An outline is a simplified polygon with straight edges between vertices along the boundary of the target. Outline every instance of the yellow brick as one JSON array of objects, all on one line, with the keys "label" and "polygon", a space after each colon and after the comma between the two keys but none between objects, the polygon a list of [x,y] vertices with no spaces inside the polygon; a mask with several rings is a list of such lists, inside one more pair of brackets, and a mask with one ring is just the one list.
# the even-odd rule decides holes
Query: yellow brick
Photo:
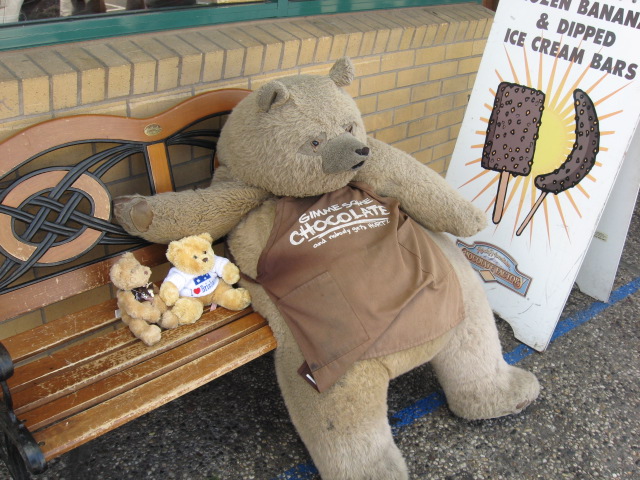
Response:
[{"label": "yellow brick", "polygon": [[408,68],[413,67],[415,58],[415,54],[413,50],[391,53],[382,56],[381,65],[381,69],[383,72],[388,71]]},{"label": "yellow brick", "polygon": [[222,75],[222,68],[224,60],[224,52],[225,51],[221,50],[210,52],[205,55],[203,71],[203,82],[210,82],[215,81],[220,79]]},{"label": "yellow brick", "polygon": [[410,123],[408,129],[408,136],[411,137],[419,135],[428,132],[432,131],[435,127],[436,123],[436,116],[429,116],[415,121]]},{"label": "yellow brick", "polygon": [[262,86],[270,81],[295,74],[298,71],[292,70],[286,71],[273,72],[257,76],[252,77],[250,80],[250,87],[252,90],[256,90]]},{"label": "yellow brick", "polygon": [[453,139],[444,143],[434,146],[433,151],[433,157],[436,159],[447,156],[450,156],[453,152],[456,143]]},{"label": "yellow brick", "polygon": [[107,67],[107,98],[113,98],[130,95],[132,69],[130,62],[125,58],[103,44],[90,44],[82,47],[95,57]]},{"label": "yellow brick", "polygon": [[449,129],[449,139],[454,139],[454,140],[458,138],[461,128],[462,123],[461,122],[451,126]]},{"label": "yellow brick", "polygon": [[[133,66],[133,94],[151,93],[155,90],[156,68],[156,63],[155,59],[142,50],[142,48],[130,41],[126,40],[117,40],[112,44],[112,48],[116,50],[120,55],[128,60]],[[91,98],[95,102],[99,101],[104,98],[104,85],[101,90],[100,83],[100,76],[98,72],[85,80],[84,75],[85,70],[83,68],[82,100],[82,104],[91,103]],[[69,58],[77,56],[70,54]]]},{"label": "yellow brick", "polygon": [[320,65],[315,65],[307,67],[301,68],[300,71],[301,74],[312,75],[317,75],[324,76],[328,75],[333,64],[331,63],[327,63]]},{"label": "yellow brick", "polygon": [[[453,108],[464,107],[468,106],[470,94],[470,90],[467,89],[462,92],[455,95],[454,96],[453,104]],[[468,82],[468,78],[467,80],[464,76],[466,82]]]},{"label": "yellow brick", "polygon": [[20,113],[18,80],[13,80],[11,81],[3,81],[0,85],[0,104],[0,119],[5,119],[18,116]]},{"label": "yellow brick", "polygon": [[71,111],[66,111],[56,115],[56,117],[61,117],[80,114],[97,114],[106,115],[127,116],[127,103],[125,99],[120,100],[107,103],[101,103],[98,105],[87,105],[74,109]]},{"label": "yellow brick", "polygon": [[300,47],[300,42],[297,40],[293,41],[288,41],[284,43],[284,47],[282,55],[281,65],[280,68],[285,69],[289,69],[297,66],[298,62],[298,58]]},{"label": "yellow brick", "polygon": [[261,72],[262,68],[262,64],[264,49],[265,48],[261,45],[257,46],[253,46],[246,49],[245,59],[244,64],[244,68],[242,74],[243,76],[247,76],[256,74]]},{"label": "yellow brick", "polygon": [[139,98],[133,98],[129,100],[129,106],[131,117],[144,118],[156,115],[176,105],[191,96],[191,91],[188,89],[183,89],[182,92],[169,94],[165,93],[146,96]]},{"label": "yellow brick", "polygon": [[477,72],[480,64],[481,57],[474,57],[470,58],[459,60],[459,66],[457,70],[458,75],[459,74],[473,73]]},{"label": "yellow brick", "polygon": [[44,76],[39,78],[28,78],[23,81],[22,92],[23,90],[23,110],[25,115],[49,112],[50,108],[49,79],[48,77]]},{"label": "yellow brick", "polygon": [[410,48],[415,32],[415,27],[407,27],[402,30],[402,34],[398,48],[400,50],[406,50]]},{"label": "yellow brick", "polygon": [[463,118],[464,114],[464,109],[460,108],[459,109],[448,112],[443,113],[438,116],[437,128],[442,128],[456,124],[461,122]]},{"label": "yellow brick", "polygon": [[430,160],[427,164],[427,166],[431,168],[437,173],[438,173],[443,176],[446,174],[448,164],[448,160],[446,158],[442,158],[437,160],[433,161]]},{"label": "yellow brick", "polygon": [[397,124],[403,123],[415,120],[420,118],[424,116],[425,110],[425,102],[419,102],[395,109],[394,116],[394,123]]},{"label": "yellow brick", "polygon": [[42,313],[38,310],[15,318],[0,324],[0,341],[17,334],[24,332],[43,324]]},{"label": "yellow brick", "polygon": [[458,71],[458,61],[449,61],[430,66],[429,75],[429,80],[435,80],[442,79],[447,77],[451,77],[459,73],[464,73]]},{"label": "yellow brick", "polygon": [[264,24],[260,26],[263,29],[276,39],[282,43],[283,49],[282,58],[280,68],[285,69],[292,68],[297,65],[297,61],[300,44],[299,39],[291,33],[281,28],[277,25]]},{"label": "yellow brick", "polygon": [[383,129],[388,127],[392,125],[393,115],[393,111],[386,111],[364,116],[363,120],[367,131],[370,132]]},{"label": "yellow brick", "polygon": [[441,81],[436,81],[425,84],[412,87],[411,102],[416,102],[436,97],[440,95],[441,91]]},{"label": "yellow brick", "polygon": [[202,52],[187,42],[177,35],[168,34],[158,36],[159,42],[169,49],[176,53],[179,58],[179,85],[183,86],[195,84],[200,81],[202,62]]},{"label": "yellow brick", "polygon": [[77,105],[77,99],[78,95],[77,90],[77,74],[74,72],[69,74],[59,75],[55,75],[51,80],[53,91],[53,106],[54,110],[64,109],[73,107]]},{"label": "yellow brick", "polygon": [[363,33],[363,37],[361,43],[359,54],[361,56],[366,56],[372,54],[374,49],[376,40],[377,32],[372,30],[370,30]]},{"label": "yellow brick", "polygon": [[444,46],[437,46],[422,48],[416,51],[415,64],[418,65],[425,65],[434,64],[443,61],[445,57],[446,50]]},{"label": "yellow brick", "polygon": [[317,41],[315,38],[308,38],[301,41],[300,51],[298,59],[298,65],[304,65],[312,63]]},{"label": "yellow brick", "polygon": [[344,90],[351,96],[354,97],[358,96],[360,85],[360,79],[356,78],[351,84],[345,87],[344,86]]},{"label": "yellow brick", "polygon": [[239,48],[225,51],[225,55],[224,72],[223,77],[226,79],[230,78],[239,77],[242,71],[244,59],[244,49]]},{"label": "yellow brick", "polygon": [[411,155],[412,154],[420,149],[420,137],[415,137],[401,140],[393,144],[393,146]]},{"label": "yellow brick", "polygon": [[363,38],[363,32],[353,32],[349,34],[345,55],[349,57],[355,57],[359,55],[360,50]]},{"label": "yellow brick", "polygon": [[361,80],[361,90],[360,94],[363,95],[380,92],[393,89],[396,85],[396,73],[388,73],[368,77]]},{"label": "yellow brick", "polygon": [[325,36],[318,39],[314,62],[319,63],[325,62],[328,60],[331,48],[332,38],[327,36]]},{"label": "yellow brick", "polygon": [[384,29],[386,30],[378,30],[375,41],[372,53],[377,54],[383,53],[387,51],[386,47],[389,39],[390,34],[390,30]]},{"label": "yellow brick", "polygon": [[373,95],[372,96],[362,97],[355,98],[355,101],[362,115],[366,115],[377,111],[377,96]]},{"label": "yellow brick", "polygon": [[446,59],[456,59],[472,55],[473,47],[474,42],[470,41],[466,41],[468,42],[463,42],[446,45],[446,51],[445,55]]},{"label": "yellow brick", "polygon": [[375,132],[375,138],[381,141],[391,144],[398,141],[405,139],[407,135],[407,125],[398,125]]},{"label": "yellow brick", "polygon": [[451,109],[453,105],[453,96],[440,96],[433,99],[427,100],[426,105],[426,114],[431,115],[439,113],[444,112]]},{"label": "yellow brick", "polygon": [[450,27],[450,23],[442,23],[438,25],[438,28],[434,38],[433,41],[434,44],[440,44],[449,43],[445,40],[447,36],[447,33]]},{"label": "yellow brick", "polygon": [[433,157],[432,154],[432,150],[430,149],[425,149],[427,150],[422,150],[418,152],[413,153],[414,158],[416,158],[420,163],[427,164],[431,161]]},{"label": "yellow brick", "polygon": [[474,55],[481,55],[483,54],[486,47],[486,39],[482,39],[484,40],[477,40],[473,42],[472,53]]},{"label": "yellow brick", "polygon": [[427,30],[427,26],[425,25],[421,25],[416,28],[416,29],[412,39],[410,47],[415,49],[423,45],[425,35],[426,35]]},{"label": "yellow brick", "polygon": [[433,25],[433,24],[428,26],[423,39],[422,45],[425,46],[431,46],[435,44],[437,44],[436,43],[435,39],[439,29],[438,25]]},{"label": "yellow brick", "polygon": [[231,81],[224,82],[222,81],[211,84],[206,85],[203,87],[194,87],[194,94],[196,94],[204,92],[218,89],[231,88],[238,88],[249,89],[249,78],[238,78],[238,79]]},{"label": "yellow brick", "polygon": [[380,72],[380,62],[381,60],[379,56],[373,56],[375,57],[360,58],[352,59],[357,77],[363,77],[367,75],[375,74]]},{"label": "yellow brick", "polygon": [[99,62],[85,50],[76,46],[68,45],[58,51],[62,57],[78,71],[80,75],[80,100],[81,104],[96,103],[104,100],[106,95],[105,85],[106,71],[103,64]]},{"label": "yellow brick", "polygon": [[450,93],[459,92],[467,89],[468,78],[465,76],[459,76],[457,77],[450,78],[443,80],[442,85],[442,94],[444,95]]},{"label": "yellow brick", "polygon": [[402,105],[407,105],[410,101],[411,92],[410,88],[405,88],[401,89],[395,89],[391,91],[378,94],[378,109],[383,110],[396,107]]},{"label": "yellow brick", "polygon": [[334,61],[344,56],[348,40],[348,35],[344,34],[334,35],[328,59]]},{"label": "yellow brick", "polygon": [[425,133],[420,136],[421,142],[421,149],[433,148],[434,146],[442,144],[449,141],[449,131],[446,127],[445,129],[429,131]]},{"label": "yellow brick", "polygon": [[425,66],[426,67],[420,67],[408,69],[398,72],[398,76],[397,83],[398,87],[401,87],[425,82],[428,78],[428,73],[429,67]]}]

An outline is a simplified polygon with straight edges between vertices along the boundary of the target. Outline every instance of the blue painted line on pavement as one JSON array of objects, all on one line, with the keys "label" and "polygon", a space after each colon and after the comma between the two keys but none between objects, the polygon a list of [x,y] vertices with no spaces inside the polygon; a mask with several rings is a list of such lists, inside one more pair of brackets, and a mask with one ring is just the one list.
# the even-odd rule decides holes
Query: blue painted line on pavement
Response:
[{"label": "blue painted line on pavement", "polygon": [[[551,338],[551,342],[590,320],[600,313],[640,290],[640,277],[639,277],[613,291],[608,302],[595,301],[587,308],[571,316],[559,321]],[[419,419],[433,412],[445,404],[446,400],[442,391],[436,391],[408,407],[397,412],[390,416],[393,434],[397,434],[401,429],[413,423]],[[280,474],[273,480],[311,480],[319,473],[311,462],[298,465]],[[505,362],[514,365],[537,351],[525,345],[521,344],[511,351],[504,354]]]}]

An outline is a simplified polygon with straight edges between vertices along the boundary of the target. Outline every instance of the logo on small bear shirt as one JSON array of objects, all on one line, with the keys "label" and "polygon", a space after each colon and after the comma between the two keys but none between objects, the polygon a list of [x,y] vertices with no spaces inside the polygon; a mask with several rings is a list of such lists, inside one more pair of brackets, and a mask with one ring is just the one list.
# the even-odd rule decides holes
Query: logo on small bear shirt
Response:
[{"label": "logo on small bear shirt", "polygon": [[208,273],[203,275],[196,277],[192,280],[195,285],[200,285],[192,290],[192,291],[194,295],[198,295],[202,293],[204,288],[205,292],[210,285],[210,282],[204,285],[201,285],[204,282],[211,279],[211,275]]}]

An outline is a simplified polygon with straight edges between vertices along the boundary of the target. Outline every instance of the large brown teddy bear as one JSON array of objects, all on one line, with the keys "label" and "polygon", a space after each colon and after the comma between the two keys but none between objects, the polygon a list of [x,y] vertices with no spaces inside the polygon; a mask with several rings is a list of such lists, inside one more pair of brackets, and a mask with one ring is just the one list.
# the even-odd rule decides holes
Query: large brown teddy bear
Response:
[{"label": "large brown teddy bear", "polygon": [[219,166],[208,189],[146,197],[137,196],[116,199],[116,215],[127,231],[154,242],[165,242],[206,230],[215,238],[229,233],[229,247],[243,274],[255,280],[242,283],[251,292],[254,308],[266,317],[277,339],[276,368],[278,379],[290,416],[324,479],[408,479],[407,466],[393,439],[387,416],[387,389],[390,380],[430,360],[443,387],[451,411],[467,419],[492,418],[520,412],[538,396],[539,386],[534,375],[504,362],[494,318],[478,276],[444,231],[461,237],[473,235],[486,226],[486,215],[460,196],[440,176],[405,153],[367,135],[355,101],[341,89],[354,79],[353,66],[348,59],[339,59],[327,76],[300,75],[270,82],[248,96],[234,110],[223,128],[218,145]]}]

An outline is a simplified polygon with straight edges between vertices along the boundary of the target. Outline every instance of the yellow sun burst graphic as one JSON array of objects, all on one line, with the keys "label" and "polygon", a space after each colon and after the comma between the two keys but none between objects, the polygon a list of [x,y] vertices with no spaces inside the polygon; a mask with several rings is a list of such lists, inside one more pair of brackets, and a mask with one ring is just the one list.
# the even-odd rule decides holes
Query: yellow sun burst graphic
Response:
[{"label": "yellow sun burst graphic", "polygon": [[[559,58],[552,59],[551,67],[546,72],[543,54],[539,54],[537,75],[532,75],[526,49],[523,47],[524,78],[519,77],[511,57],[505,47],[510,69],[510,82],[541,91],[546,96],[530,171],[526,174],[512,175],[504,203],[503,212],[515,210],[515,219],[512,226],[512,239],[528,230],[529,240],[533,239],[534,223],[542,224],[546,231],[546,237],[551,245],[551,215],[554,209],[562,224],[568,240],[571,241],[568,214],[582,218],[581,209],[589,208],[585,203],[590,198],[589,191],[591,185],[597,182],[597,168],[603,166],[599,159],[595,159],[589,172],[568,188],[554,190],[550,196],[536,185],[536,177],[548,175],[563,165],[577,149],[577,134],[576,117],[579,106],[573,97],[579,86],[588,98],[608,74],[603,74],[589,84],[583,85],[589,69],[588,65],[575,79],[570,80],[572,70],[577,64],[570,62],[564,72],[559,72]],[[488,191],[496,193],[485,207],[487,212],[496,209],[497,189],[501,182],[501,173],[490,169],[484,169],[459,187],[475,185],[481,189],[472,201],[476,201]],[[603,113],[601,106],[610,98],[623,89],[626,85],[593,101],[593,107],[597,109],[596,127],[599,131],[599,144],[593,153],[594,157],[600,152],[606,152],[605,137],[616,132],[603,129],[606,120],[619,114],[624,110]],[[471,148],[482,150],[485,146],[484,140],[487,133],[485,129],[474,132],[479,136],[479,142]],[[493,107],[490,102],[484,104],[488,115],[479,119],[488,126]],[[478,158],[465,164],[476,169],[484,159]],[[495,71],[498,82],[504,82],[506,74]],[[494,212],[495,229],[504,228],[504,222],[496,221]],[[492,98],[496,97],[497,91],[489,89]]]}]

